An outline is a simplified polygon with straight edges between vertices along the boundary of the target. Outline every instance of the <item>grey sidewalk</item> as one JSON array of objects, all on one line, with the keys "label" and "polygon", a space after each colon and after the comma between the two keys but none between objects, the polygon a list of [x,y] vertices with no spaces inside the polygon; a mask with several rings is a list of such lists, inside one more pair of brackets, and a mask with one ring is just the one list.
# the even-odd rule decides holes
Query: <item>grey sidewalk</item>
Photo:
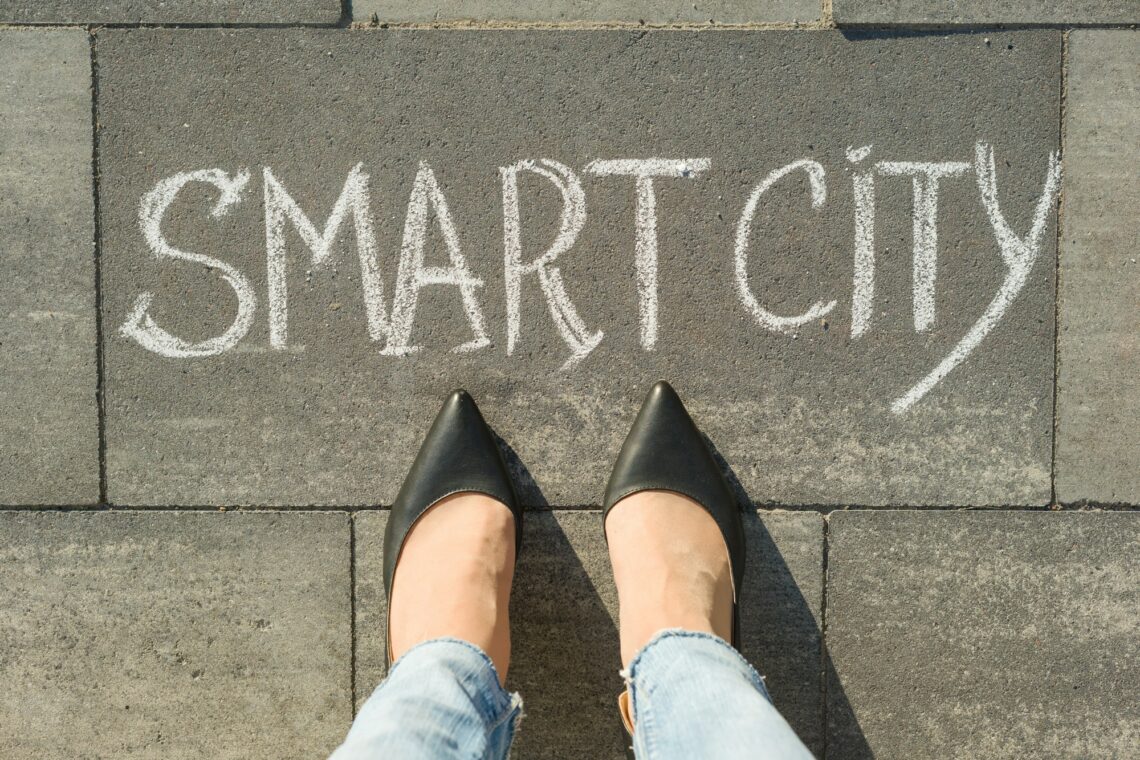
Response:
[{"label": "grey sidewalk", "polygon": [[99,412],[97,406],[97,354],[92,157],[90,48],[85,34],[75,30],[35,32],[0,30],[0,247],[4,277],[0,282],[0,395],[3,400],[0,435],[0,504],[96,504],[100,499]]},{"label": "grey sidewalk", "polygon": [[1132,0],[832,0],[835,20],[840,24],[919,25],[1017,24],[1134,24],[1140,22],[1140,5]]},{"label": "grey sidewalk", "polygon": [[[1140,152],[1136,148],[1140,111],[1140,35],[1130,31],[1078,31],[1070,37],[1069,100],[1066,119],[1069,192],[1066,197],[1059,297],[1059,348],[1056,463],[1056,492],[1058,500],[1136,504],[1140,491],[1136,422],[1140,421],[1140,234],[1136,227],[1140,201],[1136,180]],[[1132,145],[1122,153],[1120,145]]]},{"label": "grey sidewalk", "polygon": [[[817,513],[765,513],[749,522],[749,557],[743,605],[744,652],[766,676],[776,703],[809,745],[831,758],[998,757],[1126,757],[1135,746],[1140,660],[1135,632],[1140,623],[1136,574],[1140,567],[1140,513],[839,511],[829,518],[826,608],[824,612],[824,521]],[[333,748],[349,723],[354,682],[359,703],[383,675],[383,598],[379,588],[384,511],[355,513],[356,552],[350,546],[347,513],[23,512],[0,513],[0,605],[9,613],[0,633],[7,657],[1,672],[8,687],[0,724],[0,748],[6,758],[73,756],[154,757],[314,757]],[[615,698],[620,688],[615,598],[597,511],[556,511],[531,514],[512,602],[514,653],[510,686],[523,692],[529,714],[516,749],[522,758],[621,757]],[[356,617],[350,613],[349,564],[355,553]]]},{"label": "grey sidewalk", "polygon": [[119,23],[124,24],[154,23],[173,24],[201,23],[224,24],[313,24],[334,25],[340,20],[343,8],[341,0],[187,0],[164,0],[157,2],[142,0],[0,0],[0,23],[83,24]]},{"label": "grey sidewalk", "polygon": [[350,0],[210,0],[164,0],[160,3],[133,0],[0,0],[0,23],[85,24],[301,24],[332,25],[349,18],[359,23],[408,24],[460,22],[475,25],[499,22],[548,23],[700,24],[710,25],[835,23],[889,27],[1001,24],[1140,24],[1140,7],[1132,0],[919,0],[702,0],[698,2],[675,0],[555,0],[546,3],[535,0]]},{"label": "grey sidewalk", "polygon": [[838,512],[830,517],[827,604],[827,647],[835,667],[830,675],[828,716],[829,756],[892,758],[941,757],[1124,758],[1138,747],[1136,694],[1140,688],[1140,590],[1134,582],[1140,561],[1140,515],[1135,513],[921,512]]},{"label": "grey sidewalk", "polygon": [[0,756],[7,758],[310,758],[336,745],[352,715],[349,517],[343,514],[279,514],[48,512],[0,512],[0,653],[0,675],[5,685],[0,707]]},{"label": "grey sidewalk", "polygon": [[[616,603],[597,507],[608,468],[648,383],[664,376],[676,382],[750,509],[744,647],[794,727],[821,758],[1130,757],[1140,745],[1140,598],[1140,282],[1137,178],[1140,150],[1140,35],[1135,3],[615,3],[507,3],[300,2],[0,2],[0,506],[0,758],[317,757],[333,748],[384,670],[381,538],[387,509],[436,406],[450,388],[467,385],[500,435],[531,511],[514,600],[514,687],[523,690],[529,715],[515,751],[518,758],[619,757]],[[988,28],[980,25],[1118,25],[1117,29]],[[1050,186],[1051,154],[1063,154],[1062,183]]]},{"label": "grey sidewalk", "polygon": [[[114,30],[98,35],[100,173],[116,180],[100,187],[108,501],[119,505],[240,504],[372,505],[391,502],[429,414],[452,387],[466,386],[534,479],[529,504],[592,505],[645,387],[667,376],[691,404],[752,499],[761,504],[959,505],[1044,504],[1050,501],[1055,213],[1031,231],[1035,207],[1052,210],[1049,170],[1058,139],[1060,32],[995,33],[990,45],[970,36],[853,41],[833,32],[509,32],[421,31]],[[605,176],[596,161],[658,157],[680,161],[655,179],[655,261],[635,242],[636,194],[632,176]],[[912,255],[914,162],[945,162],[937,224],[943,248]],[[879,252],[860,264],[852,173],[884,166],[873,222]],[[1030,243],[1023,258],[1007,262],[979,189],[990,148],[1003,218]],[[825,198],[814,211],[805,172],[797,170],[760,198],[768,173],[801,160],[812,160]],[[578,220],[572,248],[541,273],[533,263],[553,244],[564,212]],[[318,238],[339,196],[378,214],[364,229],[350,216]],[[164,245],[228,263],[243,283],[237,290],[201,264],[181,263]],[[530,159],[575,193],[531,169],[517,169],[517,206],[501,201],[500,172]],[[506,218],[519,227],[514,256],[504,261]],[[307,239],[294,230],[302,215],[317,227]],[[912,271],[929,270],[926,288],[912,287]],[[989,324],[994,332],[973,346],[963,342]],[[377,430],[386,436],[388,456],[376,456]],[[159,204],[140,221],[140,198]],[[275,76],[294,85],[266,91]],[[438,187],[429,209],[424,182]],[[852,145],[871,155],[853,162]]]}]

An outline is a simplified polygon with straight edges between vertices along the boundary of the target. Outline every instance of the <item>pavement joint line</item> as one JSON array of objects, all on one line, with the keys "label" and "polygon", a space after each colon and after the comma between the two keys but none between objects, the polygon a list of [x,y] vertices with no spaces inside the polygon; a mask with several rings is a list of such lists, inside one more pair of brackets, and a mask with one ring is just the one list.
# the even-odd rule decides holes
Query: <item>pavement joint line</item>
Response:
[{"label": "pavement joint line", "polygon": [[332,23],[281,22],[219,23],[197,22],[70,22],[47,22],[37,23],[0,21],[0,31],[41,31],[67,29],[82,29],[92,34],[102,29],[219,29],[255,29],[276,30],[299,29],[317,29],[332,30],[349,28],[349,24],[340,22]]},{"label": "pavement joint line", "polygon": [[426,29],[465,29],[490,31],[512,29],[535,30],[579,30],[583,31],[637,29],[695,31],[788,31],[817,30],[866,33],[871,32],[898,32],[900,36],[925,33],[974,34],[1035,30],[1106,29],[1138,29],[1140,25],[1113,23],[1024,23],[931,24],[909,23],[886,24],[878,23],[836,25],[833,19],[821,18],[810,21],[758,22],[729,23],[725,22],[678,22],[606,21],[602,22],[580,21],[526,21],[503,19],[452,19],[424,22],[378,21],[354,21],[348,28],[353,30]]},{"label": "pavement joint line", "polygon": [[199,515],[210,513],[225,515],[237,514],[242,515],[345,515],[351,519],[352,513],[347,510],[329,509],[314,510],[286,508],[272,509],[186,509],[178,507],[146,508],[93,508],[48,506],[50,507],[22,507],[2,506],[0,510],[0,515],[42,513],[46,515],[73,514],[84,513],[114,515],[172,515],[176,514]]},{"label": "pavement joint line", "polygon": [[[1052,430],[1050,475],[1051,503],[1058,504],[1056,484],[1059,423],[1058,415],[1061,313],[1060,298],[1060,283],[1062,275],[1061,258],[1064,241],[1063,232],[1064,219],[1063,212],[1065,197],[1065,183],[1063,177],[1057,199],[1054,295],[1053,387],[1052,402]],[[1065,120],[1067,108],[1068,82],[1069,32],[1065,31],[1061,34],[1058,130],[1058,142],[1063,163],[1066,153],[1066,137]]]},{"label": "pavement joint line", "polygon": [[89,31],[92,25],[90,24],[77,22],[73,23],[54,23],[38,24],[26,23],[0,22],[0,31],[33,31],[64,30],[68,29]]},{"label": "pavement joint line", "polygon": [[108,501],[106,455],[106,424],[104,338],[102,312],[101,231],[99,164],[98,71],[95,35],[89,31],[87,35],[90,55],[92,159],[92,190],[94,219],[92,252],[94,264],[94,298],[96,345],[96,394],[99,484],[98,500],[100,505],[106,505]]},{"label": "pavement joint line", "polygon": [[348,513],[349,533],[349,582],[350,590],[349,613],[350,637],[350,692],[351,702],[350,707],[352,719],[356,719],[357,711],[357,660],[358,652],[356,622],[356,601],[358,592],[356,577],[356,534],[355,513]]},{"label": "pavement joint line", "polygon": [[297,22],[256,22],[240,23],[206,22],[0,22],[0,30],[86,29],[92,35],[103,29],[145,29],[194,30],[198,29],[237,30],[253,29],[274,30],[299,29],[331,30],[342,29],[349,31],[402,29],[461,29],[482,31],[519,30],[548,30],[617,31],[629,29],[698,31],[792,31],[813,30],[848,31],[861,33],[898,32],[900,36],[910,33],[953,33],[964,34],[1051,29],[1065,32],[1077,29],[1108,30],[1138,30],[1140,24],[1103,22],[1036,23],[1032,22],[939,24],[902,22],[894,23],[875,22],[838,24],[833,17],[831,0],[823,0],[820,18],[808,21],[741,22],[653,22],[616,20],[600,21],[569,20],[563,21],[492,19],[451,19],[426,22],[380,21],[354,21],[346,17],[331,23]]},{"label": "pavement joint line", "polygon": [[[830,505],[763,507],[746,507],[747,512],[755,512],[761,515],[798,514],[815,514],[823,516],[825,520],[837,512],[939,512],[984,513],[1041,512],[1062,513],[1140,512],[1140,504],[1094,504],[1083,502],[1074,505],[1028,506],[1012,505],[988,507],[965,507],[953,506],[931,507],[903,506],[880,507],[857,505],[838,506]],[[365,507],[317,505],[282,507],[177,505],[147,506],[84,505],[39,505],[29,506],[7,505],[0,507],[0,512],[52,513],[67,512],[163,513],[174,512],[197,513],[209,512],[228,513],[310,513],[314,514],[331,513],[354,515],[378,512],[390,512],[391,506],[369,506]],[[585,506],[526,507],[527,513],[601,512],[601,505]]]},{"label": "pavement joint line", "polygon": [[220,23],[198,22],[103,22],[96,24],[88,24],[93,30],[100,29],[161,29],[176,30],[215,29],[224,30],[228,29],[241,30],[286,30],[290,29],[325,30],[348,29],[348,26],[338,21],[334,23],[278,22]]},{"label": "pavement joint line", "polygon": [[828,687],[827,664],[828,659],[827,640],[827,609],[828,567],[830,532],[830,515],[825,513],[822,517],[823,526],[821,566],[822,580],[820,602],[820,621],[819,625],[820,637],[820,664],[820,680],[821,702],[820,706],[821,746],[821,760],[827,760],[828,756]]},{"label": "pavement joint line", "polygon": [[880,22],[848,22],[835,26],[840,31],[864,32],[871,31],[949,32],[969,33],[1038,30],[1055,30],[1066,31],[1074,29],[1106,29],[1133,30],[1140,29],[1140,24],[1113,22],[1069,22],[1059,23],[1019,22],[997,23],[993,22],[959,23],[955,24],[937,23],[903,22],[887,24]]},{"label": "pavement joint line", "polygon": [[1140,511],[1140,505],[1136,504],[1126,503],[1097,502],[1086,500],[1082,500],[1062,505],[1058,505],[1053,511],[1077,512],[1084,511],[1119,512]]},{"label": "pavement joint line", "polygon": [[420,22],[381,21],[377,22],[355,22],[348,29],[355,31],[417,30],[437,30],[448,29],[482,31],[527,30],[602,31],[642,30],[685,31],[787,31],[832,29],[819,20],[796,22],[762,22],[740,23],[614,21],[528,21],[504,19],[449,19],[440,21]]},{"label": "pavement joint line", "polygon": [[968,34],[1042,30],[1140,30],[1140,25],[1104,22],[1035,23],[1031,22],[1011,23],[938,24],[904,23],[884,24],[880,22],[863,24],[851,23],[840,25],[829,19],[823,18],[810,21],[732,23],[609,21],[532,21],[481,19],[461,19],[426,22],[366,21],[323,23],[291,22],[212,23],[208,22],[57,22],[32,23],[0,22],[0,31],[71,29],[84,29],[93,34],[103,29],[230,30],[286,30],[291,29],[364,31],[379,30],[460,29],[476,31],[528,30],[615,31],[638,29],[688,31],[832,31],[865,33],[884,32],[898,32],[899,36],[927,33]]}]

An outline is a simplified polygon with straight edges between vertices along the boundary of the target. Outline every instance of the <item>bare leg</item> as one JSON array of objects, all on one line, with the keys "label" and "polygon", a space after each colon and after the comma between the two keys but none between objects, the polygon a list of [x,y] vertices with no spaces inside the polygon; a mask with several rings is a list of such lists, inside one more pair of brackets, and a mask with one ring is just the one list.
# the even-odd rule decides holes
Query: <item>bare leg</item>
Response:
[{"label": "bare leg", "polygon": [[419,642],[449,636],[469,642],[486,652],[494,664],[501,682],[505,682],[510,658],[509,602],[515,559],[515,529],[513,516],[506,506],[483,494],[458,493],[441,500],[420,517],[405,540],[393,581],[389,623],[391,654],[393,661]]},{"label": "bare leg", "polygon": [[733,590],[728,551],[716,522],[697,502],[671,491],[643,491],[622,499],[610,512],[606,521],[606,533],[619,598],[621,654],[623,666],[627,667],[634,656],[657,632],[669,628],[712,633],[726,640],[731,638]]}]

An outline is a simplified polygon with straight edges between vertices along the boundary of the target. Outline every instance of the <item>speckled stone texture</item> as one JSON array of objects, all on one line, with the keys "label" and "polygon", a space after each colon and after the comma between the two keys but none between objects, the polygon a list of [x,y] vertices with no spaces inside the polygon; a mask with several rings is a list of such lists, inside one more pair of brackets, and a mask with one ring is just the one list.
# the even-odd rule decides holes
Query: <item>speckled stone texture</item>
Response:
[{"label": "speckled stone texture", "polygon": [[383,580],[383,537],[388,515],[386,511],[362,511],[353,514],[354,549],[356,682],[355,705],[359,707],[387,672],[386,644],[387,614]]},{"label": "speckled stone texture", "polygon": [[99,501],[98,421],[93,189],[92,184],[91,74],[90,49],[87,34],[79,30],[0,30],[0,269],[0,505],[94,504]]},{"label": "speckled stone texture", "polygon": [[1140,23],[1140,4],[1134,0],[832,0],[834,19],[840,24],[906,25],[911,24],[1073,24]]},{"label": "speckled stone texture", "polygon": [[1059,357],[1057,406],[1056,495],[1061,502],[1091,501],[1106,504],[1140,504],[1140,239],[1135,222],[1140,216],[1140,187],[1136,182],[1140,153],[1140,35],[1137,31],[1080,30],[1070,34],[1065,139],[1066,190],[1060,261],[1059,304]]},{"label": "speckled stone texture", "polygon": [[[515,744],[515,756],[523,758],[622,758],[623,736],[615,700],[621,689],[617,602],[599,511],[529,511],[512,596],[512,663],[507,686],[523,694],[526,716]],[[745,586],[741,602],[744,653],[764,675],[776,705],[810,747],[818,751],[821,743],[820,640],[823,539],[823,519],[816,513],[767,512],[747,517],[748,551]],[[357,606],[357,703],[361,704],[385,673],[385,608],[382,579],[382,542],[386,511],[368,511],[355,514]]]},{"label": "speckled stone texture", "polygon": [[199,23],[222,24],[287,23],[335,24],[342,15],[342,0],[162,0],[158,3],[154,0],[0,0],[0,23],[90,24],[107,23],[161,23],[166,24]]},{"label": "speckled stone texture", "polygon": [[[1046,504],[1050,497],[1055,214],[1047,208],[1039,250],[1010,309],[965,361],[902,414],[891,406],[947,358],[993,302],[1008,274],[974,174],[977,142],[993,145],[1001,212],[1018,235],[1026,235],[1058,139],[1060,34],[1049,30],[972,35],[880,37],[821,32],[737,32],[110,30],[98,34],[108,495],[113,504],[385,505],[390,501],[439,402],[454,386],[466,387],[533,478],[524,498],[530,505],[589,506],[600,501],[606,474],[648,386],[670,378],[755,504]],[[319,264],[288,221],[283,234],[288,336],[270,344],[265,166],[321,232],[354,166],[369,175],[370,212],[383,306],[392,314],[407,211],[421,160],[436,179],[469,273],[489,345],[457,354],[476,334],[456,286],[425,285],[407,325],[418,352],[394,356],[368,334],[355,232],[348,218]],[[576,364],[550,310],[537,273],[520,277],[518,340],[509,354],[501,168],[525,159],[553,159],[576,174],[587,216],[575,243],[554,262],[567,296],[590,334],[603,333],[597,348]],[[855,249],[851,147],[873,146],[864,161],[961,161],[966,173],[941,180],[934,323],[916,333],[912,292],[913,180],[904,176],[878,177],[873,311],[867,331],[855,339],[851,314]],[[192,358],[161,357],[122,332],[148,323],[190,343],[217,337],[236,321],[237,298],[216,267],[154,255],[139,224],[140,200],[179,172],[216,169],[250,177],[217,217],[218,188],[195,181],[180,191],[160,222],[167,245],[235,266],[258,299],[246,335],[221,354]],[[657,342],[645,350],[635,251],[635,181],[586,171],[593,159],[709,158],[709,170],[655,180],[658,224]],[[771,171],[806,157],[820,161],[828,197],[813,211],[805,173],[796,171],[760,197],[745,256],[745,289],[775,315],[794,315],[835,300],[833,311],[787,334],[762,325],[740,295],[733,244],[747,199]],[[559,234],[562,197],[548,178],[526,171],[519,179],[521,263],[540,256]],[[426,216],[425,267],[451,267],[435,212]],[[136,311],[142,294],[153,294],[145,322]],[[400,314],[410,313],[408,268]]]},{"label": "speckled stone texture", "polygon": [[157,758],[185,759],[312,758],[326,755],[336,746],[351,715],[350,548],[347,515],[322,513],[21,512],[0,512],[0,726],[0,757],[10,760],[57,758]]},{"label": "speckled stone texture", "polygon": [[[1140,512],[979,512],[851,511],[830,515],[827,605],[827,645],[835,666],[829,685],[829,758],[1088,758],[1130,757],[1140,742],[1140,641],[1135,634],[1140,628]],[[843,702],[837,701],[836,683],[842,686]]]},{"label": "speckled stone texture", "polygon": [[802,22],[818,20],[822,6],[815,0],[706,0],[699,2],[675,0],[557,0],[550,2],[534,0],[352,0],[353,17],[360,22],[375,21],[385,23],[451,21],[456,20],[479,22],[495,21],[560,22],[584,21],[659,24],[692,23],[738,24],[764,22]]}]

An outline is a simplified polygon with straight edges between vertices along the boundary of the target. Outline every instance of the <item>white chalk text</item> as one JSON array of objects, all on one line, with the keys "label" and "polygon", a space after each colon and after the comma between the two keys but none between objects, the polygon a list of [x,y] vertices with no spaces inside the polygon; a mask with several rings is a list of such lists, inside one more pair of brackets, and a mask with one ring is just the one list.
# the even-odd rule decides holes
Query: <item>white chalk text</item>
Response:
[{"label": "white chalk text", "polygon": [[[317,267],[328,261],[340,229],[350,225],[355,237],[368,334],[382,356],[403,357],[422,350],[412,340],[419,292],[428,285],[454,287],[470,330],[451,350],[458,352],[478,351],[492,345],[479,295],[483,284],[468,265],[448,202],[432,166],[421,161],[416,171],[407,204],[392,297],[386,299],[371,208],[370,180],[362,164],[352,168],[324,224],[315,222],[268,166],[262,170],[269,340],[273,350],[289,347],[286,234],[294,229]],[[632,237],[641,348],[652,352],[659,341],[657,187],[664,183],[695,183],[713,166],[710,157],[652,158],[593,160],[580,171],[550,158],[527,159],[500,168],[503,217],[503,272],[506,296],[506,354],[512,356],[524,333],[519,310],[524,287],[538,287],[567,352],[561,370],[572,371],[604,340],[604,333],[571,301],[558,262],[571,251],[588,218],[583,175],[595,182],[626,183],[635,197]],[[1062,178],[1059,154],[1050,154],[1042,167],[1044,180],[1028,230],[1014,230],[1001,211],[994,149],[978,141],[971,161],[900,161],[872,159],[873,146],[849,147],[846,167],[854,194],[854,278],[851,305],[851,337],[858,340],[872,328],[875,281],[876,182],[911,181],[913,200],[913,326],[921,334],[935,329],[939,202],[944,186],[970,181],[992,230],[1005,271],[1003,282],[982,314],[937,366],[891,403],[893,413],[905,413],[966,359],[999,322],[1025,286],[1042,249],[1047,219],[1054,207]],[[138,224],[153,256],[199,264],[219,273],[237,298],[237,316],[222,333],[193,343],[163,330],[150,314],[153,293],[139,293],[119,333],[161,356],[178,359],[216,356],[232,349],[251,331],[259,299],[247,275],[217,258],[173,247],[162,234],[162,219],[182,189],[193,182],[215,186],[218,196],[209,212],[214,218],[228,214],[247,197],[252,175],[246,168],[231,173],[215,168],[180,173],[162,180],[141,198]],[[816,301],[797,314],[774,314],[748,279],[750,261],[770,253],[752,241],[752,225],[774,194],[795,192],[785,178],[797,175],[808,180],[804,214],[820,214],[828,201],[828,171],[819,162],[806,157],[773,169],[756,184],[744,202],[736,227],[733,256],[735,279],[730,285],[743,309],[761,329],[788,335],[838,309],[839,300]],[[543,250],[524,250],[519,179],[524,174],[539,176],[554,186],[561,198],[559,227],[553,242]],[[426,245],[433,224],[441,235],[448,266],[427,266]]]}]

